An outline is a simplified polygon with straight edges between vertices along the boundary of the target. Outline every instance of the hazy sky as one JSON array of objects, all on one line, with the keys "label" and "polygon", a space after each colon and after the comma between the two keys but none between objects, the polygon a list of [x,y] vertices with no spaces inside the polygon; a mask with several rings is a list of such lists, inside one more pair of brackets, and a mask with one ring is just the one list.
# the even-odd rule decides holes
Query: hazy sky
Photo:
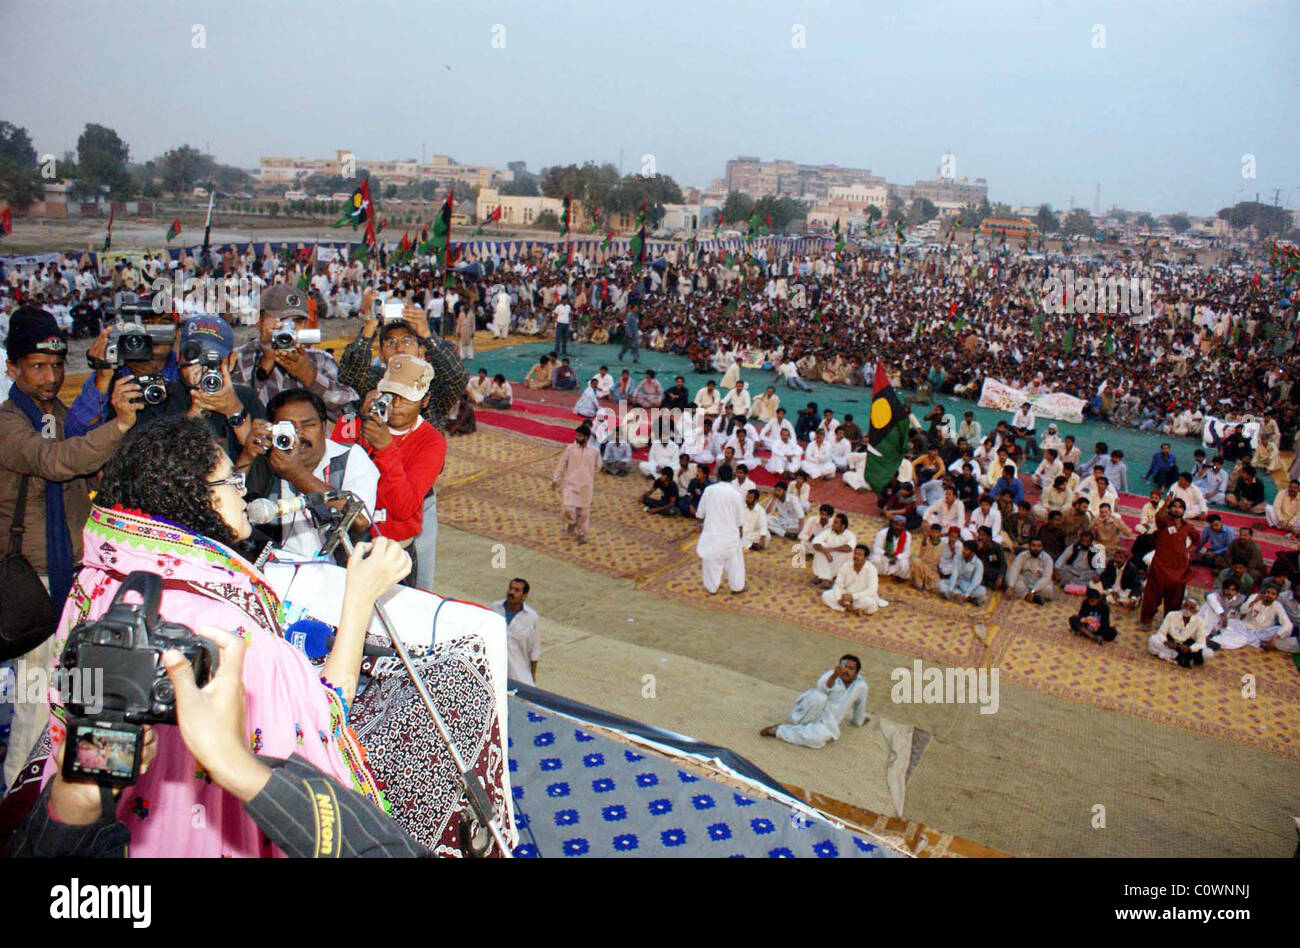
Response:
[{"label": "hazy sky", "polygon": [[[533,0],[529,2],[402,0],[272,0],[77,2],[66,0],[0,0],[5,75],[0,87],[0,117],[28,128],[38,152],[63,153],[89,121],[114,127],[141,161],[185,142],[210,150],[222,161],[253,169],[261,155],[325,157],[344,147],[365,161],[447,154],[467,164],[526,160],[533,171],[544,165],[606,159],[638,171],[644,153],[683,185],[705,185],[722,175],[725,160],[740,154],[866,168],[902,184],[933,175],[946,151],[955,155],[957,175],[988,178],[992,200],[1092,206],[1099,181],[1102,206],[1201,213],[1256,195],[1300,209],[1300,78],[1293,45],[1300,34],[1300,3],[957,0],[953,2],[766,2]],[[1257,178],[1242,178],[1244,154],[1255,155]],[[206,48],[194,49],[194,25],[204,26]],[[492,48],[495,25],[504,26],[505,48]],[[796,23],[804,28],[805,48],[792,46]],[[1104,28],[1104,48],[1093,48],[1097,25]]]}]

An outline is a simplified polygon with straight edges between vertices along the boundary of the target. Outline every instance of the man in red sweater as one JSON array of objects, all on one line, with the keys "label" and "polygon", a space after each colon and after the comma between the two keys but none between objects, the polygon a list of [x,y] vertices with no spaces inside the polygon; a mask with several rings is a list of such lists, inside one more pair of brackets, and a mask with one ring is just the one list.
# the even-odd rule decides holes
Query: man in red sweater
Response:
[{"label": "man in red sweater", "polygon": [[1155,547],[1142,600],[1140,620],[1144,628],[1149,628],[1158,608],[1162,617],[1169,612],[1180,610],[1185,595],[1186,583],[1191,567],[1191,552],[1199,541],[1199,532],[1184,521],[1185,506],[1182,500],[1176,497],[1168,500],[1156,513]]},{"label": "man in red sweater", "polygon": [[[333,437],[344,444],[354,441],[364,447],[380,473],[376,494],[375,526],[380,535],[398,542],[412,556],[413,566],[404,583],[415,587],[418,540],[423,532],[432,531],[436,537],[436,523],[424,523],[425,499],[432,491],[445,462],[446,444],[445,437],[422,418],[421,411],[427,402],[434,371],[427,362],[402,352],[392,358],[382,379],[363,402],[359,438],[356,423],[341,419]],[[391,398],[385,421],[379,409]]]}]

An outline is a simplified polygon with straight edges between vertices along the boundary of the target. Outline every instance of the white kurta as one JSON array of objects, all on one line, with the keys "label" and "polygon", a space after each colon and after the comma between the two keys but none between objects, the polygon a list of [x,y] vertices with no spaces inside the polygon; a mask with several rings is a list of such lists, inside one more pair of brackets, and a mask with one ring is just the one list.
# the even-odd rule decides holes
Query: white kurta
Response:
[{"label": "white kurta", "polygon": [[770,447],[771,455],[767,460],[764,466],[769,472],[780,475],[797,473],[803,463],[803,452],[798,443],[792,439],[787,441],[779,440]]},{"label": "white kurta", "polygon": [[822,602],[833,610],[843,612],[844,608],[840,601],[845,594],[851,595],[853,607],[872,615],[882,606],[888,604],[878,596],[878,572],[874,564],[869,560],[864,561],[862,570],[855,570],[852,560],[839,567],[833,587],[822,592]]},{"label": "white kurta", "polygon": [[815,576],[823,580],[833,580],[837,574],[840,567],[843,563],[851,561],[853,548],[857,542],[856,537],[852,530],[846,530],[842,533],[837,533],[831,528],[827,528],[814,537],[813,543],[828,547],[848,546],[848,550],[844,552],[826,553],[814,552],[812,556],[812,568]]},{"label": "white kurta", "polygon": [[820,445],[814,440],[805,447],[802,469],[808,473],[810,477],[827,477],[833,475],[836,471],[835,465],[831,459],[830,445],[824,442]]},{"label": "white kurta", "polygon": [[748,550],[761,540],[768,541],[771,537],[765,509],[757,503],[752,508],[746,507],[741,539],[742,548]]},{"label": "white kurta", "polygon": [[837,676],[833,685],[829,689],[824,684],[834,670],[828,670],[819,677],[817,685],[800,696],[791,713],[791,724],[782,724],[775,729],[777,737],[789,743],[816,749],[840,737],[840,723],[851,710],[855,726],[866,724],[866,710],[868,687],[860,675],[847,687]]},{"label": "white kurta", "polygon": [[695,515],[704,522],[696,550],[702,561],[703,582],[707,592],[716,593],[725,570],[731,591],[740,591],[745,586],[745,569],[741,540],[741,529],[745,526],[745,502],[729,483],[717,482],[704,489]]}]

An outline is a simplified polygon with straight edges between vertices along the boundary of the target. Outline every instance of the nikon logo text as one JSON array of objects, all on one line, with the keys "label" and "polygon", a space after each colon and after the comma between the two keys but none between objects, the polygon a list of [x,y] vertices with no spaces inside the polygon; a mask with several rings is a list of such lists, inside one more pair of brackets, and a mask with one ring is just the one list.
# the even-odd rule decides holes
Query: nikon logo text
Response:
[{"label": "nikon logo text", "polygon": [[943,669],[936,666],[925,668],[920,660],[915,660],[911,668],[897,667],[891,673],[891,700],[896,704],[980,704],[980,714],[994,714],[999,708],[999,670],[995,668],[962,668],[950,667]]},{"label": "nikon logo text", "polygon": [[51,890],[50,917],[56,919],[131,919],[135,929],[148,928],[151,923],[151,885],[81,885],[78,878],[74,877],[69,885],[54,886]]}]

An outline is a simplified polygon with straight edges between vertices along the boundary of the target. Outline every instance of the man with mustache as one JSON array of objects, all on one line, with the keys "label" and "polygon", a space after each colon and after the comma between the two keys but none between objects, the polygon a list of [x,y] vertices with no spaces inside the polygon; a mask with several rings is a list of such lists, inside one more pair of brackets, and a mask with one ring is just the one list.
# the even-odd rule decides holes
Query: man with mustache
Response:
[{"label": "man with mustache", "polygon": [[[264,496],[277,500],[314,492],[346,491],[361,499],[367,512],[375,509],[379,471],[362,446],[339,443],[328,438],[327,408],[320,395],[305,389],[288,389],[274,396],[267,410],[272,422],[256,420],[244,451],[245,456],[255,459],[249,473],[250,483],[269,482]],[[278,545],[288,553],[309,557],[320,551],[324,537],[306,512],[281,516],[278,522],[262,529],[273,537],[277,526],[280,534]],[[295,428],[295,443],[286,449],[273,445],[270,424],[287,422]],[[362,515],[354,526],[354,533],[365,527],[369,522]]]}]

